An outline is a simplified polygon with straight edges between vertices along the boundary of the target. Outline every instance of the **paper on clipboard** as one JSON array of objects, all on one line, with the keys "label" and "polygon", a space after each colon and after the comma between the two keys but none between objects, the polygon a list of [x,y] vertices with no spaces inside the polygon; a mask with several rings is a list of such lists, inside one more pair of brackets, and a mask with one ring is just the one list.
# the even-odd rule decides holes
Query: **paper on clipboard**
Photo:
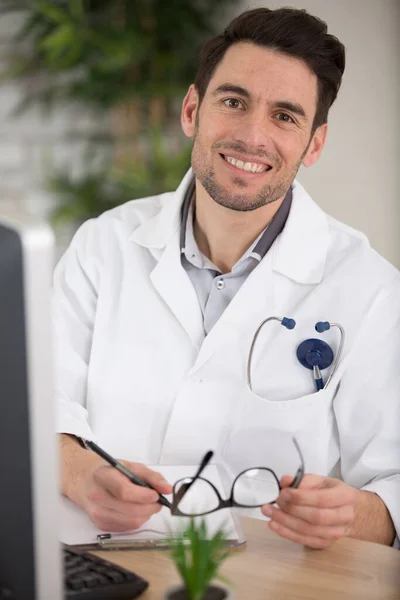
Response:
[{"label": "paper on clipboard", "polygon": [[[158,513],[154,515],[139,529],[129,532],[120,533],[106,532],[98,529],[81,507],[62,495],[61,499],[60,524],[60,541],[66,545],[85,547],[95,549],[107,549],[158,548],[168,547],[169,543],[168,536],[172,533],[178,534],[189,518],[172,516],[169,509],[165,507]],[[227,537],[227,545],[232,546],[240,545],[245,542],[238,518],[230,509],[224,509],[206,516],[208,532],[211,537],[218,529],[223,528]],[[172,484],[179,479],[192,475],[197,470],[197,466],[170,466],[159,465],[150,467],[159,472]],[[220,492],[222,497],[225,497],[222,482],[216,465],[208,465],[202,475],[213,483]]]}]

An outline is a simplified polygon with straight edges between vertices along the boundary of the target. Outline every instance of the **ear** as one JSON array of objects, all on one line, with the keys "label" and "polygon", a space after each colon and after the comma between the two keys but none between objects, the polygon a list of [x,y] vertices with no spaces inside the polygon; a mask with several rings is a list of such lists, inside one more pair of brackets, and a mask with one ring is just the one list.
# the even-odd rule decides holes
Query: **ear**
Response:
[{"label": "ear", "polygon": [[182,103],[181,120],[182,129],[187,137],[194,137],[195,131],[196,121],[196,117],[199,105],[199,98],[198,93],[193,83],[189,88],[189,89]]},{"label": "ear", "polygon": [[317,128],[310,143],[302,162],[305,167],[309,167],[316,163],[320,156],[324,147],[327,135],[328,128],[328,124],[326,123]]}]

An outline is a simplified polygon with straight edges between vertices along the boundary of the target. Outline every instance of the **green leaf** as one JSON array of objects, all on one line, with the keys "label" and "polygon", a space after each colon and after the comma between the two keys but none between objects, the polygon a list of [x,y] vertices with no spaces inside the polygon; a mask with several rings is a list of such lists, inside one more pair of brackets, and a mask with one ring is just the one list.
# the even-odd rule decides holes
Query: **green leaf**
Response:
[{"label": "green leaf", "polygon": [[70,20],[68,13],[57,7],[53,4],[44,0],[35,0],[33,6],[34,4],[35,9],[48,19],[56,23],[61,24],[68,23]]},{"label": "green leaf", "polygon": [[71,24],[62,24],[51,33],[42,39],[40,43],[39,42],[39,47],[45,50],[54,51],[61,53],[66,47],[74,42],[74,32],[70,25]]},{"label": "green leaf", "polygon": [[68,5],[69,3],[69,10],[72,17],[78,21],[82,21],[84,19],[85,13],[84,4],[83,0],[69,0]]}]

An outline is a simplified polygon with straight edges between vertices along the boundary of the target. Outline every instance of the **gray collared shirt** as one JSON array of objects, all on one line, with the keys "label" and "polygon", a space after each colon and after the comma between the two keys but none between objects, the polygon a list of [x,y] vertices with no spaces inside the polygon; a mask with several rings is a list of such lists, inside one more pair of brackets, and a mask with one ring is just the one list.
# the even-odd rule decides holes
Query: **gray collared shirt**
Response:
[{"label": "gray collared shirt", "polygon": [[188,274],[196,291],[203,317],[204,329],[206,336],[215,324],[249,275],[266,254],[285,225],[290,209],[292,198],[292,188],[289,189],[280,207],[268,226],[257,238],[232,268],[231,272],[223,274],[199,249],[194,236],[193,225],[193,201],[195,185],[194,179],[187,191],[182,207],[182,214],[180,244],[182,265]]}]

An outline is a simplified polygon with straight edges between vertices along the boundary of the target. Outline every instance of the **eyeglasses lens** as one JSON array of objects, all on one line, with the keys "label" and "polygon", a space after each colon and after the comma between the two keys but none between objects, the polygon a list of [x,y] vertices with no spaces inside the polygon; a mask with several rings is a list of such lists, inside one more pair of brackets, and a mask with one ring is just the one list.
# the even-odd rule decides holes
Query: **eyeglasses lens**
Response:
[{"label": "eyeglasses lens", "polygon": [[279,486],[276,478],[272,472],[268,469],[261,469],[251,469],[244,472],[235,482],[233,492],[233,497],[236,503],[248,507],[262,505],[272,503],[276,500],[279,495]]},{"label": "eyeglasses lens", "polygon": [[[177,505],[178,510],[185,515],[198,515],[210,512],[218,508],[219,504],[219,500],[214,489],[209,482],[201,478],[197,478],[191,485]],[[175,495],[179,496],[180,487],[190,482],[189,478],[177,483],[174,490]]]}]

